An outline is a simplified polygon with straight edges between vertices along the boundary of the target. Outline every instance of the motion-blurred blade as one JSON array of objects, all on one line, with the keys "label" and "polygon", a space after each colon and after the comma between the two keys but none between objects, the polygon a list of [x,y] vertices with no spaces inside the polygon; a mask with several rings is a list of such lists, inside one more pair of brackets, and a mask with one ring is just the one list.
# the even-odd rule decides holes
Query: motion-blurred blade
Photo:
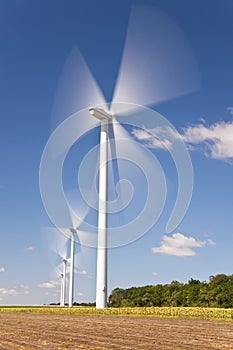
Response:
[{"label": "motion-blurred blade", "polygon": [[52,222],[58,227],[68,227],[72,226],[70,218],[69,208],[62,184],[62,171],[64,162],[71,147],[82,135],[99,125],[99,121],[95,118],[93,118],[87,110],[83,110],[67,119],[61,124],[51,136],[45,148],[41,159],[40,170],[40,188],[42,200]]},{"label": "motion-blurred blade", "polygon": [[[75,190],[72,190],[67,193],[68,204],[69,208],[70,222],[70,228],[77,229],[80,227],[85,220],[88,215],[91,208],[86,203],[82,203],[79,197],[81,197],[81,193]],[[90,183],[89,185],[89,192],[90,190]]]},{"label": "motion-blurred blade", "polygon": [[[150,133],[152,138],[156,140],[157,147],[163,145],[163,148],[170,153],[177,170],[178,180],[178,191],[176,201],[174,206],[166,228],[168,233],[172,232],[179,224],[183,218],[188,208],[192,196],[193,182],[193,172],[191,160],[189,154],[181,137],[178,132],[168,120],[158,113],[147,108],[142,108],[140,113],[140,109],[136,114],[127,117],[121,118],[125,125],[134,126],[134,131],[138,128]],[[138,160],[143,159],[143,154],[140,154],[140,148],[136,145],[131,149],[129,144],[128,151],[132,154],[137,154]],[[120,124],[119,124],[116,130],[121,134],[123,138],[127,138],[127,132]],[[119,143],[120,147],[119,151],[123,153],[122,145],[124,148],[124,143]],[[148,147],[150,145],[145,142],[144,145]]]},{"label": "motion-blurred blade", "polygon": [[74,213],[73,209],[69,208],[69,210],[71,221],[71,228],[74,228],[75,229],[80,226],[81,222],[82,222],[81,218],[77,217],[78,216]]},{"label": "motion-blurred blade", "polygon": [[[50,262],[52,278],[55,278],[60,277],[63,272],[64,260],[68,260],[70,256],[70,252],[69,245],[70,247],[69,238],[70,234],[67,229],[62,228],[60,232],[57,228],[44,228],[43,231],[43,237],[46,242],[47,254],[49,262]],[[62,232],[63,234],[60,233]]]},{"label": "motion-blurred blade", "polygon": [[[68,251],[69,243],[69,238],[66,237],[58,233],[56,238],[55,239],[55,253],[59,256],[61,260],[68,259],[69,255]],[[67,230],[67,235],[69,234]]]},{"label": "motion-blurred blade", "polygon": [[52,119],[53,127],[57,126],[58,124],[71,115],[85,108],[96,105],[101,105],[105,103],[105,99],[101,90],[93,76],[88,66],[78,48],[76,46],[71,52],[66,61],[63,68],[59,81],[55,97],[52,115]]},{"label": "motion-blurred blade", "polygon": [[53,253],[54,254],[58,256],[62,259],[66,259],[68,257],[67,253],[68,247],[68,243],[70,235],[70,234],[69,230],[64,228],[60,228],[60,230],[56,228],[45,228],[43,231],[47,246]]},{"label": "motion-blurred blade", "polygon": [[[109,183],[113,178],[113,185],[115,186],[110,186],[110,188],[114,189],[114,195],[115,199],[109,200],[108,205],[108,212],[113,213],[120,212],[127,207],[132,198],[132,191],[131,187],[127,181],[121,177],[120,170],[120,164],[121,160],[117,151],[119,147],[119,143],[121,142],[120,134],[119,133],[119,129],[124,129],[117,121],[115,118],[111,124],[109,124],[110,152],[110,156],[109,158],[111,167],[109,173]],[[130,138],[130,135],[127,136]]]},{"label": "motion-blurred blade", "polygon": [[[129,21],[128,30],[121,64],[113,98],[113,102],[127,102],[145,105],[157,104],[162,102],[196,90],[199,86],[199,72],[193,54],[191,46],[181,30],[174,21],[156,7],[140,5],[136,5],[132,9],[131,15]],[[115,105],[110,111],[116,114],[124,112],[121,105]]]},{"label": "motion-blurred blade", "polygon": [[112,162],[111,161],[112,168],[112,170],[114,181],[115,188],[118,183],[119,183],[120,179],[119,169],[117,156],[116,149],[116,141],[114,131],[114,122],[110,123],[109,124],[109,138],[111,142],[110,143],[110,158]]}]

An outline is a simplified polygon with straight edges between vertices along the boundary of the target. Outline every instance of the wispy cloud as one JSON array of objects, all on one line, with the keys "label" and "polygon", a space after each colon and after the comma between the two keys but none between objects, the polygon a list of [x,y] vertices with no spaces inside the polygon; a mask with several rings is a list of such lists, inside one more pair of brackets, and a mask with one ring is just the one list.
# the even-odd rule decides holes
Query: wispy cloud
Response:
[{"label": "wispy cloud", "polygon": [[[149,130],[135,129],[131,132],[138,140],[143,142],[147,147],[157,149],[162,149],[169,152],[173,147],[172,142],[179,138],[185,142],[189,150],[200,150],[208,158],[223,160],[229,162],[233,162],[233,121],[225,122],[222,121],[209,125],[203,119],[201,123],[189,126],[182,129],[180,135],[171,128],[167,127],[162,128],[160,127]],[[233,112],[233,107],[229,107],[229,108]]]},{"label": "wispy cloud", "polygon": [[21,283],[20,288],[28,290],[26,289],[29,289],[29,286],[27,285],[22,284]]},{"label": "wispy cloud", "polygon": [[231,113],[229,114],[233,115],[233,107],[231,106],[226,109]]},{"label": "wispy cloud", "polygon": [[14,288],[6,289],[8,288],[0,288],[0,295],[3,296],[12,296],[25,295],[29,294],[29,290],[22,290]]},{"label": "wispy cloud", "polygon": [[89,273],[85,270],[81,270],[77,269],[75,270],[77,274],[83,275],[87,275]]},{"label": "wispy cloud", "polygon": [[45,282],[38,284],[38,287],[41,288],[49,289],[56,288],[59,284],[60,286],[60,282],[57,280],[50,280],[52,281]]},{"label": "wispy cloud", "polygon": [[5,272],[5,268],[4,267],[0,267],[0,273]]},{"label": "wispy cloud", "polygon": [[149,130],[147,129],[134,129],[132,132],[133,136],[139,140],[139,141],[143,141],[146,146],[150,148],[167,150],[168,152],[172,147],[172,143],[170,139],[173,135],[174,133],[173,129],[169,127],[158,127]]},{"label": "wispy cloud", "polygon": [[182,133],[182,137],[185,142],[189,145],[193,146],[193,150],[197,145],[201,146],[201,151],[208,157],[215,159],[225,160],[229,160],[233,159],[233,121],[229,122],[220,122],[210,125],[211,126],[201,124],[190,126],[183,129]]},{"label": "wispy cloud", "polygon": [[25,250],[30,251],[34,251],[35,248],[33,246],[29,246],[25,248],[27,249]]},{"label": "wispy cloud", "polygon": [[[84,275],[88,275],[88,272],[87,271],[83,269],[83,270],[76,268],[74,268],[74,272],[75,274]],[[69,274],[70,272],[70,266],[68,266],[66,270],[66,273]]]},{"label": "wispy cloud", "polygon": [[202,248],[207,245],[216,245],[214,244],[216,243],[211,240],[201,241],[196,240],[195,238],[190,236],[186,236],[181,233],[174,233],[171,237],[166,235],[163,236],[162,239],[161,243],[159,247],[153,247],[152,250],[153,253],[157,253],[176,256],[195,256],[196,254],[194,248]]},{"label": "wispy cloud", "polygon": [[7,296],[15,296],[19,294],[19,292],[15,289],[11,288],[13,289],[0,288],[0,295]]}]

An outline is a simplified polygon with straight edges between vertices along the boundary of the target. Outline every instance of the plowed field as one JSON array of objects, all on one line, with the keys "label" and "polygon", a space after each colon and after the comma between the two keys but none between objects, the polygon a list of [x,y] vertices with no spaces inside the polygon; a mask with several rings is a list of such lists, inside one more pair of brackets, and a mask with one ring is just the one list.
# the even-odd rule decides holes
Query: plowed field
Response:
[{"label": "plowed field", "polygon": [[182,319],[170,319],[150,317],[126,317],[104,316],[78,316],[56,315],[43,315],[2,313],[0,316],[0,349],[89,349],[93,350],[102,349],[119,349],[126,350],[130,349],[134,350],[141,349],[169,349],[173,350],[180,349],[196,350],[221,349],[233,349],[233,323],[229,322],[198,320]]}]

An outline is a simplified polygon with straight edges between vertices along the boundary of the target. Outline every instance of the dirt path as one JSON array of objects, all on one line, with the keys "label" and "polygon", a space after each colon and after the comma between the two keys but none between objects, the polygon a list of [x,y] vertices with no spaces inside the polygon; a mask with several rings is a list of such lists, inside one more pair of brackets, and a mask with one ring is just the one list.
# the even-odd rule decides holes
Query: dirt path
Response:
[{"label": "dirt path", "polygon": [[222,349],[233,349],[233,323],[229,322],[206,321],[198,320],[173,319],[137,317],[91,316],[40,315],[24,314],[6,314],[2,313],[0,316],[0,349],[75,349],[88,349],[92,350],[103,349],[119,349],[124,350],[153,349],[168,349],[173,350],[182,349],[194,350]]}]

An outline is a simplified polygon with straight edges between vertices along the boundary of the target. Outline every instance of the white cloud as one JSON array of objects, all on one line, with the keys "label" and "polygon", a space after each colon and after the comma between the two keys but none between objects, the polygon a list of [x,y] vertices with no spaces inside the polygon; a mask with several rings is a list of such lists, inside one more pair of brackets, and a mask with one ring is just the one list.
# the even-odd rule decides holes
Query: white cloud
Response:
[{"label": "white cloud", "polygon": [[59,284],[60,286],[60,282],[56,280],[50,280],[52,281],[45,282],[38,284],[39,289],[40,288],[44,288],[49,289],[56,288]]},{"label": "white cloud", "polygon": [[199,119],[202,124],[206,124],[206,122],[205,118],[202,117]]},{"label": "white cloud", "polygon": [[35,248],[33,246],[29,246],[25,248],[27,249],[25,250],[30,251],[34,251]]},{"label": "white cloud", "polygon": [[25,290],[24,292],[19,292],[19,294],[23,294],[26,295],[30,294],[29,290]]},{"label": "white cloud", "polygon": [[207,244],[212,246],[216,246],[216,242],[212,241],[214,240],[208,239],[207,242]]},{"label": "white cloud", "polygon": [[21,283],[20,288],[25,289],[29,289],[29,286],[27,285],[22,284]]},{"label": "white cloud", "polygon": [[5,272],[5,268],[4,267],[0,267],[0,273],[3,272]]},{"label": "white cloud", "polygon": [[[169,152],[172,148],[172,143],[179,138],[185,142],[189,150],[193,150],[198,149],[208,157],[221,160],[229,161],[233,161],[233,121],[227,122],[218,122],[208,126],[203,118],[201,123],[184,128],[180,134],[170,127],[158,127],[150,130],[134,129],[132,133],[139,141],[143,141],[147,147],[157,149],[162,149]],[[233,112],[233,107],[227,108]]]},{"label": "white cloud", "polygon": [[55,285],[53,283],[49,282],[45,282],[37,285],[39,286],[37,287],[44,288],[55,288]]},{"label": "white cloud", "polygon": [[4,296],[15,296],[19,294],[16,289],[11,288],[13,289],[0,288],[0,294]]},{"label": "white cloud", "polygon": [[213,124],[209,126],[201,124],[194,125],[183,129],[182,136],[183,140],[189,145],[198,145],[202,146],[201,150],[205,153],[205,155],[213,159],[230,160],[233,158],[233,121],[229,122],[220,122]]},{"label": "white cloud", "polygon": [[23,290],[18,290],[15,288],[8,289],[4,288],[0,288],[0,295],[3,296],[10,296],[25,295],[29,294],[29,291],[27,290],[21,291]]},{"label": "white cloud", "polygon": [[228,107],[227,110],[231,113],[229,114],[233,115],[233,107]]},{"label": "white cloud", "polygon": [[[74,268],[74,273],[77,274],[84,275],[88,275],[88,272],[86,270],[82,270],[77,268]],[[66,273],[69,274],[70,272],[70,266],[68,266],[66,270]]]},{"label": "white cloud", "polygon": [[76,295],[77,297],[81,297],[85,295],[81,292],[77,292]]},{"label": "white cloud", "polygon": [[195,239],[196,238],[190,236],[188,237],[180,233],[175,233],[170,237],[166,235],[165,234],[162,238],[161,245],[158,247],[153,247],[152,250],[153,253],[157,253],[176,256],[192,256],[196,255],[196,252],[192,249],[195,248],[201,248],[207,245],[212,245],[216,244],[214,242],[210,240],[204,241],[199,241]]},{"label": "white cloud", "polygon": [[159,274],[156,272],[152,272],[153,277],[154,276],[157,276]]},{"label": "white cloud", "polygon": [[151,130],[143,129],[134,129],[132,132],[133,136],[139,140],[139,141],[143,141],[147,147],[157,149],[161,149],[169,151],[172,147],[171,137],[174,137],[175,133],[175,132],[172,128],[168,127],[156,127],[158,128],[150,129]]}]

